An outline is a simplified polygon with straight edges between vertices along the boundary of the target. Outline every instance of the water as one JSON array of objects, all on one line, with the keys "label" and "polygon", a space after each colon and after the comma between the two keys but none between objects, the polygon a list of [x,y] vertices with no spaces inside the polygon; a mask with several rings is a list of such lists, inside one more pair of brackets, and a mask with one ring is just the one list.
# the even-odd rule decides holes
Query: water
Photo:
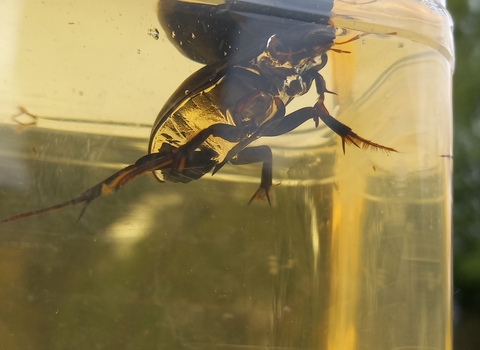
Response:
[{"label": "water", "polygon": [[[344,156],[338,138],[323,127],[306,126],[292,134],[266,140],[274,151],[274,182],[272,207],[262,201],[246,205],[259,184],[260,166],[227,166],[218,173],[187,184],[159,184],[150,175],[139,178],[114,195],[95,200],[78,223],[79,206],[0,226],[0,254],[2,313],[0,332],[8,349],[240,349],[450,349],[450,134],[450,59],[447,49],[429,36],[414,37],[400,26],[388,28],[370,25],[367,32],[392,33],[381,36],[370,34],[340,48],[351,53],[332,53],[322,74],[339,97],[329,96],[328,109],[358,134],[399,151],[391,154],[348,147]],[[21,103],[40,116],[37,126],[21,127],[5,123],[1,125],[0,206],[2,218],[70,199],[144,154],[148,144],[148,120],[152,122],[162,102],[137,92],[134,107],[142,109],[135,125],[128,125],[130,109],[112,121],[115,111],[98,95],[91,96],[92,108],[79,97],[59,98],[47,88],[45,98],[28,95]],[[343,37],[351,37],[369,21],[354,21],[344,16],[335,18],[333,22],[346,30]],[[363,7],[347,8],[339,2],[335,12],[362,18]],[[298,100],[290,109],[315,103],[314,94]],[[46,119],[57,114],[54,107],[60,111],[75,110],[68,118]],[[189,63],[177,74],[187,76],[196,65]],[[174,49],[161,52],[166,62],[177,54]],[[142,92],[149,80],[143,80],[131,89]],[[40,114],[50,101],[54,101],[50,111]],[[154,40],[145,33],[145,47]]]}]

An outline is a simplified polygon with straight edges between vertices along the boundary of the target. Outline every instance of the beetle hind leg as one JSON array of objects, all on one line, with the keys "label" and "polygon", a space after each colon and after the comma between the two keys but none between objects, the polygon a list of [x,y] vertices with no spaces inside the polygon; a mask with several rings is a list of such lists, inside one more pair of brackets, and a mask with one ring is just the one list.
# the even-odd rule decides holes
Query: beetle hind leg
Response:
[{"label": "beetle hind leg", "polygon": [[172,164],[171,155],[155,154],[142,157],[134,164],[128,166],[112,175],[103,181],[92,187],[73,199],[67,201],[59,204],[13,216],[4,220],[3,223],[5,223],[61,209],[81,203],[85,203],[77,221],[78,222],[85,212],[88,206],[92,201],[101,196],[107,195],[113,191],[119,190],[124,185],[138,176],[150,171],[169,166]]}]

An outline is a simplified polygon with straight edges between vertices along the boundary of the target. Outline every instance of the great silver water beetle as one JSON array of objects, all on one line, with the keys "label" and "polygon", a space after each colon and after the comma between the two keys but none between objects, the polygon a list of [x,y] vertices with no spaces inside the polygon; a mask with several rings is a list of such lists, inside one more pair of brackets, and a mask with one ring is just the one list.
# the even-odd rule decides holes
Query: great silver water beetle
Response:
[{"label": "great silver water beetle", "polygon": [[[185,55],[208,64],[185,80],[170,98],[160,112],[154,124],[151,135],[148,154],[71,200],[49,207],[10,217],[4,223],[85,202],[80,218],[92,200],[113,190],[118,190],[128,182],[141,175],[152,171],[160,181],[181,182],[186,183],[199,178],[211,171],[215,174],[227,162],[239,165],[257,162],[263,162],[259,187],[250,200],[265,197],[270,203],[269,192],[272,183],[272,153],[268,146],[248,146],[259,137],[272,137],[287,133],[310,119],[318,126],[320,120],[342,138],[342,147],[345,152],[345,143],[364,148],[370,147],[391,152],[396,150],[365,139],[331,116],[324,104],[325,93],[330,93],[319,71],[327,64],[327,54],[329,50],[342,51],[334,48],[335,28],[325,22],[325,18],[317,16],[318,21],[305,22],[294,19],[287,19],[282,15],[295,16],[288,9],[283,12],[274,7],[270,9],[275,16],[270,15],[268,5],[248,7],[252,1],[227,1],[223,7],[203,9],[204,18],[215,23],[215,14],[234,27],[250,24],[260,27],[265,26],[265,19],[278,24],[264,34],[259,36],[261,40],[241,41],[233,54],[221,55],[216,45],[217,39],[204,39],[204,46],[186,45],[182,50]],[[315,104],[285,115],[285,106],[295,98],[309,91],[314,82],[318,97]],[[229,34],[223,34],[232,45],[236,39]],[[249,34],[243,32],[242,37],[247,39]]]}]

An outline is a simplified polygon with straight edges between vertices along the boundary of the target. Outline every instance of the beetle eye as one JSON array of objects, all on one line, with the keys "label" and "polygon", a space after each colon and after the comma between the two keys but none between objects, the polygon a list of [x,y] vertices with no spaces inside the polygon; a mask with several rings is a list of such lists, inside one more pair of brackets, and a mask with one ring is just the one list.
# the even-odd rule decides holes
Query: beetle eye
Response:
[{"label": "beetle eye", "polygon": [[275,35],[274,35],[269,39],[268,44],[268,50],[270,54],[270,56],[278,60],[282,60],[282,57],[285,57],[289,52],[288,48],[287,48],[281,40]]}]

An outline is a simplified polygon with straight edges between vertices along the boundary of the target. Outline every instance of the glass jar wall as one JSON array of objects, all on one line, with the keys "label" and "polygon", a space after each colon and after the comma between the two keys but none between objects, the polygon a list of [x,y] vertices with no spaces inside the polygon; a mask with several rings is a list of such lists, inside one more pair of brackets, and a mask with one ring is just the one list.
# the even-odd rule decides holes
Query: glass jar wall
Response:
[{"label": "glass jar wall", "polygon": [[[161,0],[159,25],[154,1],[48,3],[31,0],[1,4],[9,19],[1,24],[6,48],[2,63],[0,118],[0,206],[2,219],[71,199],[148,152],[151,125],[173,92],[196,70],[223,60],[230,66],[247,64],[241,59],[260,55],[272,35],[289,31],[290,20],[314,22],[321,28],[335,25],[335,45],[328,52],[328,62],[319,72],[327,82],[326,107],[333,117],[352,128],[356,134],[397,151],[390,152],[347,145],[344,154],[340,138],[321,122],[317,128],[311,119],[286,135],[259,138],[257,145],[270,145],[273,155],[272,205],[258,200],[246,205],[259,184],[261,164],[225,165],[219,172],[185,184],[157,182],[152,175],[141,176],[116,194],[94,200],[77,223],[81,208],[76,206],[0,225],[0,251],[2,312],[0,333],[7,349],[150,349],[232,349],[243,346],[255,349],[451,349],[450,319],[451,85],[453,58],[450,17],[435,1],[303,1],[289,7],[289,1],[188,2]],[[308,93],[287,104],[287,113],[315,105],[318,96],[314,84]],[[204,10],[194,12],[205,22],[205,38],[185,20],[200,4]],[[218,28],[234,28],[230,33],[222,34]]]}]

